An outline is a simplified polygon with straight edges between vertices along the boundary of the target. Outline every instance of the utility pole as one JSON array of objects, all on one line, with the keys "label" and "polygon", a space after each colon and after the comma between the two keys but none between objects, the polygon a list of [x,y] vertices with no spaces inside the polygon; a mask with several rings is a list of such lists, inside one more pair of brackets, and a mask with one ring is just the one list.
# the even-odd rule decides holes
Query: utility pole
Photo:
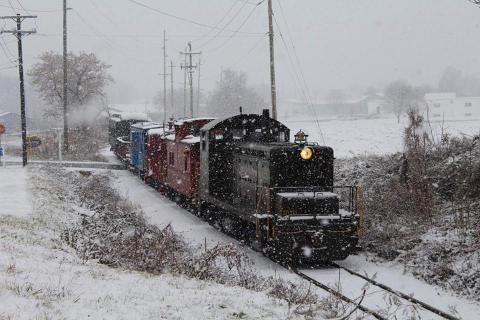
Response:
[{"label": "utility pole", "polygon": [[68,68],[67,59],[67,0],[63,0],[63,112],[64,128],[63,132],[64,136],[63,143],[64,151],[68,152],[69,148],[68,125],[68,113],[67,115],[68,98],[67,87],[68,79],[67,66]]},{"label": "utility pole", "polygon": [[189,64],[184,66],[183,66],[188,74],[188,77],[190,89],[190,116],[193,117],[194,115],[194,111],[193,102],[194,104],[193,95],[193,70],[197,67],[193,65],[193,56],[195,55],[199,55],[202,53],[200,52],[192,52],[192,48],[191,43],[190,41],[188,44],[189,51],[187,52],[182,52],[183,55],[185,55],[185,59],[188,55],[189,59]]},{"label": "utility pole", "polygon": [[163,122],[165,126],[166,122],[167,124],[167,96],[166,79],[167,75],[166,68],[166,56],[167,58],[166,51],[166,32],[164,29],[163,34],[163,83],[164,89],[163,94],[164,114]]},{"label": "utility pole", "polygon": [[268,5],[269,27],[269,31],[270,53],[270,67],[271,89],[272,114],[273,119],[277,119],[276,96],[275,72],[274,55],[274,40],[273,21],[273,17],[272,0],[268,0]]},{"label": "utility pole", "polygon": [[184,69],[184,105],[183,116],[186,117],[186,106],[187,102],[186,93],[186,89],[187,71],[186,67],[187,61],[187,57],[185,54],[184,58],[184,62],[182,66],[181,65],[181,69]]},{"label": "utility pole", "polygon": [[201,67],[201,56],[199,56],[198,67],[198,77],[197,82],[198,80],[197,87],[197,118],[200,114],[199,112],[200,104],[200,87],[201,73],[200,75]]},{"label": "utility pole", "polygon": [[171,85],[171,112],[173,113],[175,109],[174,106],[174,66],[172,61],[170,61],[170,65]]},{"label": "utility pole", "polygon": [[23,166],[27,166],[27,135],[26,137],[27,129],[26,122],[25,99],[24,79],[23,62],[23,55],[22,40],[22,36],[32,34],[37,32],[34,30],[27,31],[25,30],[21,30],[21,23],[26,19],[30,18],[34,19],[38,16],[21,16],[19,13],[15,16],[6,16],[0,17],[0,20],[13,19],[16,23],[16,30],[1,30],[0,33],[10,33],[16,36],[18,41],[18,54],[20,89],[20,102],[21,116],[22,138],[22,152]]}]

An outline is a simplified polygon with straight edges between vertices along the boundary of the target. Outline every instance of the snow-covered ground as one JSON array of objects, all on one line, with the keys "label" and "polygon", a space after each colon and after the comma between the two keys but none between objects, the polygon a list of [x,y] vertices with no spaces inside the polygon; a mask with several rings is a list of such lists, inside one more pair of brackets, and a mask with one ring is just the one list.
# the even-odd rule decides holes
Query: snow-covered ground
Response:
[{"label": "snow-covered ground", "polygon": [[60,236],[65,224],[75,219],[80,208],[74,203],[56,193],[58,186],[41,176],[36,167],[31,169],[9,166],[0,170],[0,319],[224,319],[285,319],[292,313],[286,302],[270,297],[265,293],[167,274],[155,275],[109,268],[92,261],[84,261],[69,247],[65,245]]},{"label": "snow-covered ground", "polygon": [[[47,186],[33,166],[30,172],[23,168],[10,166],[0,169],[0,192],[2,208],[0,214],[0,318],[27,319],[39,317],[78,319],[88,318],[123,319],[139,318],[198,319],[198,315],[213,319],[234,318],[240,314],[248,318],[277,319],[286,318],[289,313],[286,304],[258,292],[180,277],[167,274],[157,276],[108,268],[93,261],[83,261],[60,240],[61,224],[73,217],[80,209],[66,199],[54,197],[55,186]],[[114,176],[113,184],[124,196],[142,208],[149,222],[161,226],[169,223],[191,243],[201,247],[206,240],[209,247],[219,243],[238,243],[178,206],[144,184],[129,172],[111,172]],[[418,280],[409,274],[405,274],[400,266],[390,263],[369,262],[364,256],[353,256],[341,263],[350,268],[369,275],[384,283],[427,302],[445,311],[456,309],[462,319],[476,319],[480,312],[480,305],[466,299],[454,297],[449,293]],[[343,293],[354,298],[359,297],[366,282],[335,269],[304,270],[309,275],[333,287],[340,285]],[[399,319],[407,319],[413,310],[405,301],[398,310],[381,289],[369,285],[364,304],[374,309],[390,310]],[[242,247],[255,264],[255,268],[263,275],[271,275],[297,281],[297,276],[248,248]],[[419,309],[419,315],[424,319],[439,319],[429,312]],[[326,296],[325,292],[318,291],[320,296]],[[94,170],[99,173],[108,171]]]},{"label": "snow-covered ground", "polygon": [[[309,141],[316,142],[330,146],[334,149],[336,157],[340,158],[358,155],[381,154],[393,153],[402,151],[404,129],[407,125],[405,117],[398,124],[395,118],[389,118],[363,119],[350,119],[340,120],[336,119],[322,120],[317,121],[313,120],[295,120],[281,119],[291,130],[291,137],[302,128],[309,136]],[[480,131],[480,120],[472,121],[459,121],[433,122],[425,127],[427,132],[437,137],[443,132],[456,136],[478,134]]]},{"label": "snow-covered ground", "polygon": [[[236,241],[215,229],[205,222],[173,203],[151,188],[143,184],[139,179],[128,172],[115,172],[115,188],[131,201],[141,207],[152,224],[163,226],[169,223],[191,243],[201,246],[207,241],[207,246],[212,246],[218,243],[231,243]],[[407,294],[411,294],[417,298],[434,306],[443,311],[451,313],[457,310],[462,319],[477,320],[480,313],[480,305],[467,299],[456,297],[451,293],[416,279],[413,275],[404,273],[402,266],[391,263],[375,263],[369,262],[364,255],[350,257],[341,263],[344,266],[371,277],[375,275],[377,280]],[[304,270],[306,274],[334,288],[340,285],[343,293],[352,298],[359,297],[366,282],[343,271],[339,274],[337,269],[328,268],[316,270]],[[399,319],[409,319],[415,311],[405,301],[401,302],[402,306],[398,309],[381,288],[369,286],[366,293],[365,305],[375,310],[389,310],[393,313],[389,317],[395,315]],[[257,271],[264,275],[274,275],[292,280],[296,279],[296,275],[274,263],[260,254],[244,247],[245,252],[254,261]],[[418,313],[422,319],[442,319],[430,312],[419,308]]]}]

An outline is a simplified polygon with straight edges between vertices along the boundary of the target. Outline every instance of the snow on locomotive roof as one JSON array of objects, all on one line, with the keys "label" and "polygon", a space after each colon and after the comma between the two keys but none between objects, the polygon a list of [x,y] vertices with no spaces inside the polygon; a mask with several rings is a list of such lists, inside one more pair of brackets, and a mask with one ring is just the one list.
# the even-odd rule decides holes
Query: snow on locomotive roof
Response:
[{"label": "snow on locomotive roof", "polygon": [[147,114],[143,113],[123,112],[117,112],[111,114],[111,118],[112,120],[121,121],[135,120],[144,121],[150,121],[150,119]]},{"label": "snow on locomotive roof", "polygon": [[162,125],[158,123],[154,122],[140,122],[133,124],[131,127],[142,129],[152,129],[162,127]]},{"label": "snow on locomotive roof", "polygon": [[165,137],[166,139],[171,141],[175,141],[175,139],[176,135],[174,134],[170,134]]},{"label": "snow on locomotive roof", "polygon": [[184,124],[184,123],[188,123],[197,121],[206,120],[215,120],[215,118],[212,118],[204,117],[202,118],[193,118],[179,119],[174,122],[174,125],[176,125],[180,126]]},{"label": "snow on locomotive roof", "polygon": [[199,136],[187,135],[182,141],[181,139],[181,143],[189,144],[193,144],[198,143],[200,142],[200,138]]},{"label": "snow on locomotive roof", "polygon": [[150,135],[162,135],[169,132],[169,130],[165,131],[165,128],[161,127],[159,128],[154,128],[150,130],[149,130],[147,134]]},{"label": "snow on locomotive roof", "polygon": [[289,199],[298,198],[316,198],[323,199],[334,198],[338,198],[338,194],[337,194],[330,192],[284,192],[280,193],[277,193],[278,196]]}]

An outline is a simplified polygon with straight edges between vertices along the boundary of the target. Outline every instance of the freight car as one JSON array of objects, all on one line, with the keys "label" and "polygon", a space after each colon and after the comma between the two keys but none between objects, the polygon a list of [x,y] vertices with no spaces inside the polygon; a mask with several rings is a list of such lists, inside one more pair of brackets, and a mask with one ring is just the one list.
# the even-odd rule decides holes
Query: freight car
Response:
[{"label": "freight car", "polygon": [[129,150],[130,148],[130,129],[131,125],[140,122],[148,121],[149,119],[146,114],[138,113],[115,113],[110,115],[108,122],[108,128],[109,142],[111,149],[114,153],[120,160],[126,164],[129,164],[130,160]]},{"label": "freight car", "polygon": [[163,128],[163,126],[157,123],[153,122],[137,122],[139,123],[132,124],[130,128],[130,168],[135,172],[141,177],[144,178],[146,174],[148,175],[147,171],[149,167],[149,163],[152,155],[148,151],[148,132],[153,129]]}]

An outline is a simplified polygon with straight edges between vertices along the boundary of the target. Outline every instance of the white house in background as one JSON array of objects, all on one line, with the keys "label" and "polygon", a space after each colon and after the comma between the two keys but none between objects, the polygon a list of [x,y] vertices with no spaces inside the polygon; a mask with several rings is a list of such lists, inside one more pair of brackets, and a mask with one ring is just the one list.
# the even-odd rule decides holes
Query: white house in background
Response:
[{"label": "white house in background", "polygon": [[286,104],[286,108],[281,109],[282,116],[286,118],[292,118],[317,116],[321,118],[355,116],[366,117],[389,113],[390,112],[382,94],[374,94],[376,95],[364,96],[360,98],[335,102],[322,101],[312,102],[311,105],[301,100],[289,100]]},{"label": "white house in background", "polygon": [[453,120],[460,119],[465,120],[472,119],[480,119],[480,97],[457,97],[456,93],[427,93],[425,96],[425,101],[429,119],[434,121],[437,120]]}]

